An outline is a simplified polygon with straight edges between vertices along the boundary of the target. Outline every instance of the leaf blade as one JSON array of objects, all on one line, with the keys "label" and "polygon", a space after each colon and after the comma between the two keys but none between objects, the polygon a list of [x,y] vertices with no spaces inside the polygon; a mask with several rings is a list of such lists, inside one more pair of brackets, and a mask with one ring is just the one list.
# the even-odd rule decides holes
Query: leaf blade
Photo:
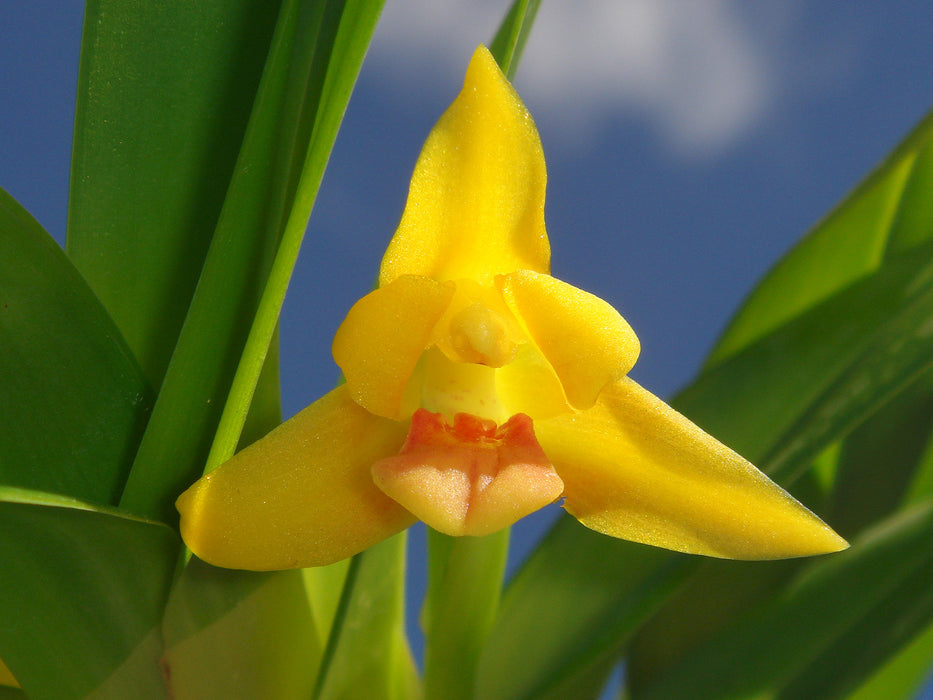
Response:
[{"label": "leaf blade", "polygon": [[147,672],[136,679],[141,697],[164,697],[164,688],[158,663],[158,644],[155,648],[146,640],[157,627],[171,581],[179,544],[177,534],[162,524],[129,517],[115,510],[52,494],[0,487],[0,557],[17,565],[6,567],[0,579],[0,613],[5,621],[0,636],[0,653],[30,698],[81,698],[102,684],[142,645],[148,657]]},{"label": "leaf blade", "polygon": [[87,4],[80,66],[68,220],[68,253],[119,326],[153,386],[160,385],[200,273],[244,131],[277,11],[277,3],[254,3],[242,0],[224,3],[189,3],[176,1],[142,5],[128,0],[93,0]]},{"label": "leaf blade", "polygon": [[132,355],[109,316],[55,242],[12,197],[0,189],[0,347],[0,422],[6,427],[0,434],[0,483],[67,494],[99,503],[116,503],[152,403],[151,392]]}]

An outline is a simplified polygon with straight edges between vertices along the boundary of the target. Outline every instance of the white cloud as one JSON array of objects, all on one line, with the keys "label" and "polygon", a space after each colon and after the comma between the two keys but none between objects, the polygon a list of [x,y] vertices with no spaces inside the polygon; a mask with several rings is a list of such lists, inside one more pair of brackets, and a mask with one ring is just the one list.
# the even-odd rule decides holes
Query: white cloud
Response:
[{"label": "white cloud", "polygon": [[[783,10],[729,0],[543,0],[516,82],[527,102],[552,111],[558,108],[567,133],[579,136],[621,115],[634,115],[657,129],[662,140],[681,153],[702,154],[718,151],[753,127],[783,86],[778,44],[793,20],[793,4],[782,4]],[[508,4],[500,0],[389,0],[372,48],[376,61],[386,66],[386,73],[410,85],[413,74],[436,85],[457,81],[476,42],[491,38]]]}]

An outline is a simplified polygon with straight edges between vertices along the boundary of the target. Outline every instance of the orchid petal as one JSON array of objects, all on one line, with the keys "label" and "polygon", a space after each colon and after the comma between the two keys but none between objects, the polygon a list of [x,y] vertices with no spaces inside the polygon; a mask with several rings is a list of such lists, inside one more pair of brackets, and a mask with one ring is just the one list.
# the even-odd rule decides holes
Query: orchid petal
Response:
[{"label": "orchid petal", "polygon": [[496,278],[496,283],[512,313],[520,319],[529,335],[556,372],[571,406],[582,409],[589,408],[606,385],[622,378],[635,365],[640,349],[639,341],[630,326],[614,308],[602,299],[550,276],[529,271],[521,271]]},{"label": "orchid petal", "polygon": [[565,508],[584,525],[607,535],[684,552],[736,559],[772,559],[812,555],[842,550],[849,545],[814,515],[748,462],[628,378],[607,388],[591,410],[535,423],[537,437],[565,484]]},{"label": "orchid petal", "polygon": [[386,252],[380,272],[380,287],[407,273],[428,276],[441,281],[466,277],[488,283],[494,275],[525,269],[547,272],[549,268],[549,249],[543,215],[547,174],[541,144],[532,118],[486,48],[481,46],[474,54],[466,73],[463,90],[444,114],[429,135],[414,170],[407,202],[400,224]]},{"label": "orchid petal", "polygon": [[352,401],[345,386],[338,387],[194,484],[177,500],[183,538],[190,549],[207,562],[221,567],[256,570],[271,570],[324,565],[344,559],[410,526],[415,518],[376,487],[369,471],[374,462],[397,451],[405,440],[407,425],[373,415]]},{"label": "orchid petal", "polygon": [[405,388],[421,355],[428,346],[434,328],[452,299],[455,289],[452,283],[443,284],[428,278],[405,275],[361,298],[351,309],[336,334],[332,347],[334,359],[343,371],[350,396],[360,405],[376,415],[394,419],[401,418]]},{"label": "orchid petal", "polygon": [[420,410],[413,415],[409,436],[400,453],[375,463],[372,470],[374,481],[381,489],[434,529],[452,536],[482,536],[498,531],[559,498],[563,490],[563,484],[536,440],[531,419],[523,414],[515,415],[503,426],[465,414],[456,415],[452,426],[441,415]]}]

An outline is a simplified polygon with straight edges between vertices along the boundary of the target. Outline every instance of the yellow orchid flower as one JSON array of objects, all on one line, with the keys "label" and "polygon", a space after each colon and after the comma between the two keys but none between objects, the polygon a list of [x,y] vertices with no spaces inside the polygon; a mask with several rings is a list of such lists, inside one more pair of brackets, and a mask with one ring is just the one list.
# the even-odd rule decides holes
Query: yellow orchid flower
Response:
[{"label": "yellow orchid flower", "polygon": [[405,212],[382,262],[378,288],[353,306],[334,338],[333,354],[347,381],[194,484],[178,499],[183,539],[198,557],[223,567],[263,570],[325,565],[357,553],[421,519],[440,532],[457,536],[489,534],[562,497],[564,508],[586,526],[608,535],[680,551],[728,558],[763,559],[811,555],[844,549],[846,542],[756,468],[627,377],[639,353],[638,340],[626,321],[605,301],[549,276],[549,246],[543,219],[546,174],[542,148],[532,118],[488,51],[480,46],[468,67],[463,90],[429,135],[414,172]]}]

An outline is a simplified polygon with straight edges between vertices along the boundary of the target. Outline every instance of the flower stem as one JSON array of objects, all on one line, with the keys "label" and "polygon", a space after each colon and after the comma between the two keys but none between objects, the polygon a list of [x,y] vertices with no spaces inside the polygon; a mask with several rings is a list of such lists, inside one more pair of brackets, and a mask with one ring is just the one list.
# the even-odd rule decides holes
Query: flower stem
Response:
[{"label": "flower stem", "polygon": [[428,586],[422,617],[426,640],[424,682],[424,697],[451,700],[472,698],[476,669],[485,640],[495,618],[500,598],[509,542],[509,528],[484,537],[450,537],[428,529],[428,555],[429,559]]}]

